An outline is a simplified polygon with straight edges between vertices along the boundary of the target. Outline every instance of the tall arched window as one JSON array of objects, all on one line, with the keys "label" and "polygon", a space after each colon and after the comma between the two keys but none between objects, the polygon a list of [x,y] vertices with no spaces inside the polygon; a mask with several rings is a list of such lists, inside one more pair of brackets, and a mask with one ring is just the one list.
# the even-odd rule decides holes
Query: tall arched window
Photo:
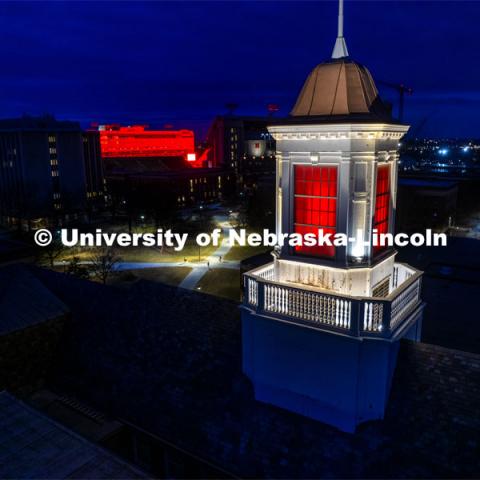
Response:
[{"label": "tall arched window", "polygon": [[[376,192],[375,201],[375,211],[374,215],[373,228],[377,230],[378,239],[381,234],[388,233],[389,229],[390,194],[390,165],[379,165],[377,172]],[[379,252],[386,248],[385,246],[377,245],[373,247],[374,254]]]},{"label": "tall arched window", "polygon": [[[321,228],[325,234],[330,233],[334,234],[336,229],[337,183],[337,166],[295,165],[294,170],[295,189],[294,196],[294,231],[303,235],[307,233],[312,233],[316,235]],[[302,246],[296,246],[295,251],[300,254],[329,257],[335,257],[335,246],[316,246],[312,247]]]}]

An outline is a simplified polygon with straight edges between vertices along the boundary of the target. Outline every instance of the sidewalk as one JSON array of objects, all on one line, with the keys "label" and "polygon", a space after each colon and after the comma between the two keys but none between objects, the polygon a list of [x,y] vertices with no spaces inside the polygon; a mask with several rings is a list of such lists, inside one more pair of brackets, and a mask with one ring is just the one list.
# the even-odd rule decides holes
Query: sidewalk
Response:
[{"label": "sidewalk", "polygon": [[[219,268],[238,268],[240,262],[232,262],[230,261],[224,262],[223,258],[227,255],[231,248],[231,246],[228,242],[229,231],[232,227],[228,222],[218,217],[219,222],[222,226],[223,237],[222,242],[217,250],[207,258],[203,268],[195,268],[187,275],[179,285],[180,288],[195,289],[199,282],[210,269]],[[221,257],[222,261],[219,261]]]},{"label": "sidewalk", "polygon": [[[114,271],[124,271],[142,269],[176,267],[186,267],[191,268],[191,272],[187,275],[179,285],[179,287],[193,290],[208,271],[214,269],[239,269],[240,261],[227,261],[223,260],[232,247],[228,243],[229,230],[233,228],[225,216],[215,216],[218,223],[222,228],[223,238],[219,247],[208,257],[202,262],[197,263],[180,261],[174,262],[128,262],[120,261],[114,267]],[[92,264],[92,261],[80,261],[79,265],[87,265]],[[65,262],[59,261],[55,261],[54,266],[63,266]]]}]

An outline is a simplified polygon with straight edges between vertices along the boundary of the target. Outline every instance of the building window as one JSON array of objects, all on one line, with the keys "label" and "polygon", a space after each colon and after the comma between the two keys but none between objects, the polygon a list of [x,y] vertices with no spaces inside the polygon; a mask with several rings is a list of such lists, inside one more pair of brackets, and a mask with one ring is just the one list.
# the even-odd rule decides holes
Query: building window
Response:
[{"label": "building window", "polygon": [[[377,235],[388,233],[389,229],[390,190],[390,169],[389,165],[379,165],[377,171],[376,191],[375,202],[375,211],[374,215],[373,228],[377,230]],[[386,246],[375,245],[373,248],[374,254],[386,248]]]},{"label": "building window", "polygon": [[[294,170],[295,187],[294,198],[294,231],[303,235],[307,233],[317,234],[319,229],[323,230],[324,234],[336,232],[337,179],[337,166],[311,166],[295,165]],[[297,253],[317,256],[330,257],[335,257],[335,246],[298,246],[294,248]]]}]

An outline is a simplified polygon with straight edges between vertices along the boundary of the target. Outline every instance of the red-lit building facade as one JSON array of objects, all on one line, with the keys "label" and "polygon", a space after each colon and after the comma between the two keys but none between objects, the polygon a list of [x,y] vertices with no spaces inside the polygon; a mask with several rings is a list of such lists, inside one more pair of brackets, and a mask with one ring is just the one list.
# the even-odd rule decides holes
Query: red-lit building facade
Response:
[{"label": "red-lit building facade", "polygon": [[192,130],[149,130],[147,125],[137,125],[124,127],[119,125],[102,125],[99,126],[102,155],[104,159],[143,158],[175,158],[179,160],[179,163],[185,162],[194,167],[202,167],[196,160],[194,134]]},{"label": "red-lit building facade", "polygon": [[145,212],[166,207],[173,208],[191,207],[198,204],[216,202],[229,195],[234,181],[234,174],[220,168],[201,168],[210,166],[203,159],[205,155],[196,155],[193,130],[150,130],[145,126],[138,125],[127,127],[116,125],[105,125],[99,127],[102,156],[105,168],[108,189],[112,205],[127,206],[131,209]]}]

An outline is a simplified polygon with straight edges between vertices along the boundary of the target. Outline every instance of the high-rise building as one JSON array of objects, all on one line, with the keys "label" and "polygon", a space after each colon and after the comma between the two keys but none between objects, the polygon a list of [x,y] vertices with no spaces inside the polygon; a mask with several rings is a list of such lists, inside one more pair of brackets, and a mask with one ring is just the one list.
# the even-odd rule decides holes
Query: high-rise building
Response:
[{"label": "high-rise building", "polygon": [[232,115],[226,115],[215,118],[207,134],[206,143],[208,151],[205,155],[211,166],[221,167],[235,174],[238,189],[241,190],[253,184],[261,177],[267,175],[274,176],[275,168],[275,141],[266,126],[274,120],[267,117],[243,117]]},{"label": "high-rise building", "polygon": [[106,197],[106,182],[104,176],[104,169],[101,152],[99,131],[94,130],[88,130],[83,132],[83,152],[85,171],[87,205],[88,211],[94,211],[104,206]]},{"label": "high-rise building", "polygon": [[98,144],[98,134],[83,133],[78,122],[59,121],[50,116],[0,120],[0,204],[1,220],[4,224],[21,226],[26,229],[36,228],[43,224],[60,223],[77,218],[85,212],[88,205],[87,193],[103,202],[103,176]]},{"label": "high-rise building", "polygon": [[343,0],[340,0],[339,31],[332,59],[316,66],[307,78],[289,118],[267,129],[276,140],[276,226],[277,234],[316,233],[320,228],[325,233],[341,232],[354,241],[345,246],[279,246],[275,249],[273,262],[244,274],[244,297],[242,311],[243,335],[243,370],[253,383],[256,399],[294,411],[351,432],[362,422],[383,417],[390,389],[400,338],[420,339],[423,305],[420,295],[421,273],[410,266],[395,262],[396,251],[392,248],[372,247],[372,233],[393,233],[396,201],[398,142],[409,128],[393,120],[379,96],[372,77],[366,68],[349,58],[343,36]]}]

